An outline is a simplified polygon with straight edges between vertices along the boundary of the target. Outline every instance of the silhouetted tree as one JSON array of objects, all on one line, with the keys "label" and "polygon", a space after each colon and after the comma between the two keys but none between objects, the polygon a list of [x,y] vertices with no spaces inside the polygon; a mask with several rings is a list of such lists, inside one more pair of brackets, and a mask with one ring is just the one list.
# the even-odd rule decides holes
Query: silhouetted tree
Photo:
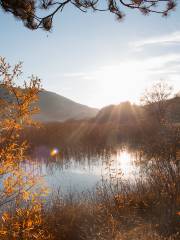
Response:
[{"label": "silhouetted tree", "polygon": [[32,30],[36,29],[41,28],[48,31],[52,28],[53,19],[55,15],[59,12],[60,14],[64,9],[64,7],[70,5],[83,12],[85,12],[89,9],[94,11],[98,11],[109,12],[115,15],[118,20],[120,20],[124,17],[123,10],[125,8],[133,9],[138,10],[145,15],[152,13],[156,13],[164,15],[162,16],[167,16],[169,12],[175,8],[176,4],[176,0],[109,0],[105,1],[95,0],[61,0],[63,1],[54,0],[0,0],[0,5],[2,9],[6,12],[12,13],[15,17],[23,21],[24,25]]},{"label": "silhouetted tree", "polygon": [[144,94],[141,99],[141,101],[146,108],[150,113],[153,116],[155,116],[159,123],[165,122],[164,121],[167,115],[168,100],[171,96],[172,98],[172,86],[169,86],[168,83],[162,80],[153,85],[152,87],[146,90],[145,90]]}]

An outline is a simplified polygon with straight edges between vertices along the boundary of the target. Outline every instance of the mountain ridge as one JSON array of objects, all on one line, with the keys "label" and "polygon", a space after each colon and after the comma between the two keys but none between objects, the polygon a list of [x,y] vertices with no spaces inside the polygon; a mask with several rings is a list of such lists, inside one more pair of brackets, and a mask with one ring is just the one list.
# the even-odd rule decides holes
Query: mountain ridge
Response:
[{"label": "mountain ridge", "polygon": [[60,122],[72,119],[78,120],[83,119],[95,117],[98,111],[98,109],[87,106],[76,102],[57,93],[55,93],[51,91],[44,90],[39,93],[39,98],[38,105],[40,108],[40,112],[33,117],[35,118],[33,119],[45,122],[61,121]]},{"label": "mountain ridge", "polygon": [[[38,95],[39,99],[37,103],[37,105],[40,109],[39,113],[33,115],[33,119],[36,120],[43,122],[61,122],[72,119],[76,120],[87,119],[95,117],[99,110],[76,102],[63,96],[58,94],[51,91],[49,91],[42,89]],[[5,88],[1,86],[0,89],[0,98],[4,98],[8,99],[12,102],[12,96],[10,96]]]}]

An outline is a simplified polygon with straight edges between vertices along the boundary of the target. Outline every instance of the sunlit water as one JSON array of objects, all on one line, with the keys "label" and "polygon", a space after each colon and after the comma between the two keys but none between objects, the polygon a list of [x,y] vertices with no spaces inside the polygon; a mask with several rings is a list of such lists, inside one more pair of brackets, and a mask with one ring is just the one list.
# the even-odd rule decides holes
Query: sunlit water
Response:
[{"label": "sunlit water", "polygon": [[63,159],[57,156],[52,157],[43,161],[39,161],[37,160],[35,164],[36,170],[39,173],[44,176],[46,183],[50,189],[57,189],[65,193],[68,192],[80,192],[93,189],[104,180],[123,179],[133,180],[138,174],[138,168],[136,165],[137,158],[139,157],[138,153],[128,151],[127,148],[123,150],[117,150],[112,153],[108,156],[93,156],[89,156],[82,159],[75,158],[72,156],[67,159]]}]

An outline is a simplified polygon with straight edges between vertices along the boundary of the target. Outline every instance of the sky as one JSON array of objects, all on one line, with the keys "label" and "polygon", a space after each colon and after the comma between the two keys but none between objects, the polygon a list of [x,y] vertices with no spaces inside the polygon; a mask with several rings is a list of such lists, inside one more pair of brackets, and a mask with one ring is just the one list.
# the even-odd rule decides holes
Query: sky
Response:
[{"label": "sky", "polygon": [[31,31],[25,28],[21,22],[16,20],[11,14],[6,14],[0,11],[0,56],[6,57],[7,61],[12,65],[20,61],[23,61],[23,77],[25,78],[33,74],[42,79],[42,84],[44,89],[55,92],[82,104],[99,108],[111,104],[116,104],[128,100],[137,103],[144,90],[155,82],[161,79],[167,80],[169,84],[174,86],[174,92],[180,91],[180,3],[175,12],[171,12],[170,16],[166,18],[153,14],[149,16],[145,16],[134,10],[125,10],[126,16],[122,22],[118,22],[112,14],[104,12],[94,13],[90,11],[87,13],[83,13],[72,7],[64,8],[63,14],[58,14],[55,18],[52,31],[48,33],[40,29],[36,31]]}]

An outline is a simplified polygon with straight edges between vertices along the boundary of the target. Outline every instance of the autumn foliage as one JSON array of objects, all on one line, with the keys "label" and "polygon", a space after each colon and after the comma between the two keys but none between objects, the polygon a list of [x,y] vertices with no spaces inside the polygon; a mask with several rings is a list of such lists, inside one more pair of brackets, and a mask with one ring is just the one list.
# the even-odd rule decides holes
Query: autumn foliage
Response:
[{"label": "autumn foliage", "polygon": [[25,126],[35,125],[30,116],[38,110],[34,103],[38,100],[37,95],[40,90],[40,80],[36,77],[32,76],[28,84],[25,81],[23,87],[19,87],[16,83],[21,76],[22,72],[20,63],[11,68],[4,58],[0,58],[0,89],[3,93],[0,99],[0,178],[0,212],[1,216],[0,227],[0,239],[22,239],[48,239],[47,233],[45,238],[44,230],[40,228],[42,220],[41,215],[41,203],[40,199],[46,190],[38,185],[40,180],[39,177],[35,176],[31,169],[27,169],[25,161],[31,161],[26,154],[28,147],[28,143],[25,141],[20,141],[19,137]]}]

